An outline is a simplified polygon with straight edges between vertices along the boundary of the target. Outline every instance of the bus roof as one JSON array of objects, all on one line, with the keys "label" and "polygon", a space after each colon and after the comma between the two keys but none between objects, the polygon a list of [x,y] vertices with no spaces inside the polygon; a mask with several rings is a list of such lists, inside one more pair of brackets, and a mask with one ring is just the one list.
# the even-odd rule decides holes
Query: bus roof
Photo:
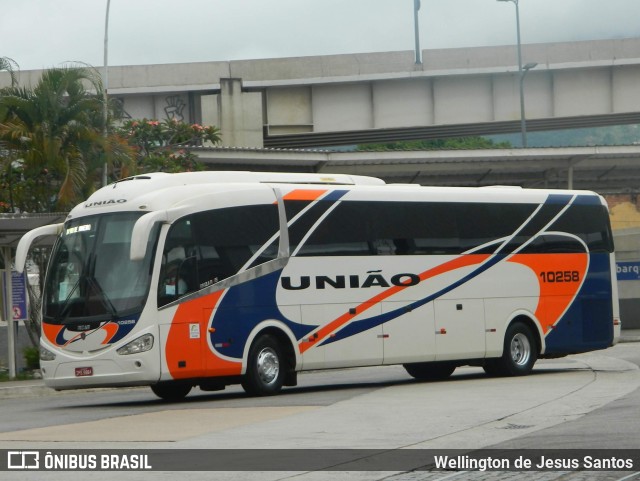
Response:
[{"label": "bus roof", "polygon": [[[494,188],[452,187],[426,187],[418,185],[401,185],[387,184],[379,178],[344,174],[284,173],[229,171],[206,171],[171,174],[165,173],[153,173],[134,176],[118,181],[100,189],[70,211],[69,218],[115,211],[150,211],[168,209],[190,198],[196,203],[198,197],[212,194],[216,192],[229,192],[241,189],[261,190],[271,189],[275,184],[304,185],[312,189],[339,186],[351,191],[360,191],[364,197],[368,197],[372,191],[396,195],[409,201],[412,193],[433,193],[447,201],[530,202],[543,202],[548,195],[575,194],[579,191],[546,190],[540,189],[525,189],[515,186],[501,186]],[[597,195],[591,192],[578,192],[585,195]]]}]

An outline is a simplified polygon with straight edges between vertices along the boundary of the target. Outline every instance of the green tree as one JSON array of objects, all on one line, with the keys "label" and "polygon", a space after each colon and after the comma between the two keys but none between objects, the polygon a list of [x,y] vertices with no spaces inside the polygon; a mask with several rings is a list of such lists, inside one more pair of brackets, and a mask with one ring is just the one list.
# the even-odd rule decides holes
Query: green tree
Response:
[{"label": "green tree", "polygon": [[114,136],[105,138],[102,132],[103,119],[102,85],[100,77],[95,70],[87,68],[66,67],[46,70],[34,88],[13,86],[0,90],[0,141],[5,152],[3,174],[0,179],[8,185],[17,208],[29,211],[47,211],[68,209],[95,187],[96,172],[88,170],[107,154],[111,164],[126,164],[130,159],[130,150]]},{"label": "green tree", "polygon": [[205,126],[181,122],[174,119],[167,119],[163,121],[144,119],[140,120],[130,120],[124,123],[117,131],[119,136],[125,139],[136,151],[136,168],[138,172],[178,172],[204,170],[203,165],[198,161],[197,156],[190,151],[189,147],[201,145],[205,142],[218,143],[220,139],[218,129],[212,126]]},{"label": "green tree", "polygon": [[11,80],[11,85],[14,86],[17,84],[17,78],[16,73],[19,69],[18,65],[13,59],[6,57],[0,57],[0,71],[6,71],[9,73]]}]

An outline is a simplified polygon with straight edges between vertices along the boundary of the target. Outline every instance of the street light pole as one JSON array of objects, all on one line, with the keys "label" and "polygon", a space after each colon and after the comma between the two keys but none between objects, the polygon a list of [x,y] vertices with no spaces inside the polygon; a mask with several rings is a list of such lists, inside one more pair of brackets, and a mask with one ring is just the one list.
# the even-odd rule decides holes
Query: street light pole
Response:
[{"label": "street light pole", "polygon": [[[108,116],[108,37],[108,26],[109,22],[110,0],[107,0],[106,7],[104,38],[104,60],[103,83],[103,136],[106,142],[108,134],[107,128]],[[108,164],[105,151],[105,156],[103,168],[102,185],[106,187],[108,180]]]},{"label": "street light pole", "polygon": [[418,13],[421,7],[421,0],[414,0],[414,26],[415,48],[415,64],[422,64],[419,36],[419,24]]},{"label": "street light pole", "polygon": [[527,147],[526,119],[525,112],[524,80],[524,78],[529,69],[536,67],[537,63],[530,63],[523,67],[522,62],[520,25],[519,6],[519,0],[496,0],[500,2],[511,2],[515,5],[516,13],[517,52],[519,79],[520,110],[521,118],[521,127],[522,147]]},{"label": "street light pole", "polygon": [[528,63],[522,67],[520,71],[520,99],[521,121],[522,145],[523,147],[527,147],[527,132],[526,125],[525,104],[524,87],[524,83],[525,77],[529,70],[537,66],[537,63]]}]

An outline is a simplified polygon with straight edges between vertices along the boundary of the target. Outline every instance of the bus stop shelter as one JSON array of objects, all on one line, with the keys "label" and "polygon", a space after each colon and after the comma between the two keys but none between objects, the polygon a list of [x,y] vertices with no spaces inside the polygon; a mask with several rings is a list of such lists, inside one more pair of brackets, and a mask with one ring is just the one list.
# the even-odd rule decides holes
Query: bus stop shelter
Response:
[{"label": "bus stop shelter", "polygon": [[[3,262],[3,273],[1,281],[4,295],[3,309],[0,310],[0,325],[6,328],[8,352],[8,365],[10,378],[15,378],[17,361],[17,329],[19,320],[24,314],[14,315],[12,275],[13,257],[16,247],[21,237],[27,232],[35,228],[50,224],[62,223],[66,217],[67,213],[47,213],[41,214],[15,213],[13,214],[0,214],[0,250]],[[42,237],[33,245],[51,245],[54,239],[53,237]]]}]

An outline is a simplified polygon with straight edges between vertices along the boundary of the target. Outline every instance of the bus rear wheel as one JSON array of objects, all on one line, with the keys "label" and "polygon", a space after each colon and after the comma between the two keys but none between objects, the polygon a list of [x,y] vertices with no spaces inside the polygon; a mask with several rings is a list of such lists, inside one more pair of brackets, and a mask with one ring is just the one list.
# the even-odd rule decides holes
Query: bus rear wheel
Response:
[{"label": "bus rear wheel", "polygon": [[243,388],[247,394],[254,396],[267,396],[277,394],[283,386],[285,374],[285,364],[282,347],[276,338],[270,335],[264,335],[257,339],[250,349],[246,374],[244,376],[241,383]]},{"label": "bus rear wheel", "polygon": [[445,362],[440,362],[438,363],[418,363],[404,364],[403,366],[409,375],[420,380],[443,380],[449,378],[456,368],[456,364]]},{"label": "bus rear wheel", "polygon": [[188,395],[192,388],[190,384],[179,383],[177,382],[169,381],[167,382],[162,382],[151,386],[151,389],[155,395],[166,401],[179,401],[183,399]]},{"label": "bus rear wheel", "polygon": [[537,345],[534,336],[530,327],[521,322],[515,322],[508,327],[505,337],[503,353],[502,357],[495,359],[488,359],[483,367],[486,373],[492,376],[519,376],[526,375],[530,373],[537,359]]}]

